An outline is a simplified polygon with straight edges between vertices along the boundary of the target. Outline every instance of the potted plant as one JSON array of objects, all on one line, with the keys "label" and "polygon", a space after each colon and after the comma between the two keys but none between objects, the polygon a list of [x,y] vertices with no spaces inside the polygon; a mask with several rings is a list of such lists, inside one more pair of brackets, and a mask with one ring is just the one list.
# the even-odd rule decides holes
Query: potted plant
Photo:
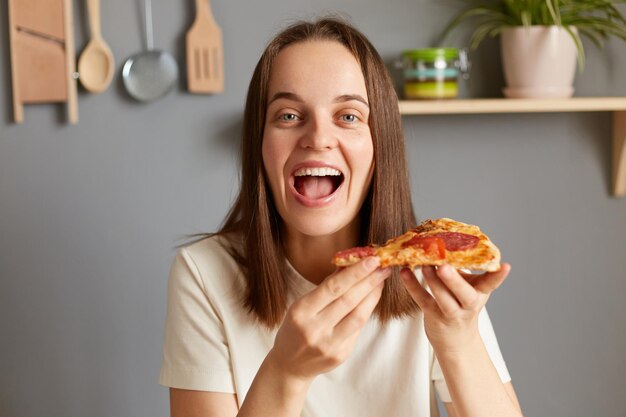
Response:
[{"label": "potted plant", "polygon": [[576,68],[577,56],[580,69],[584,68],[585,56],[581,35],[587,38],[600,48],[608,37],[613,36],[626,40],[626,20],[614,4],[626,1],[594,0],[464,0],[468,5],[449,21],[441,36],[444,41],[449,33],[464,22],[470,20],[475,23],[470,42],[470,49],[476,49],[485,38],[500,36],[504,77],[507,85],[503,92],[506,97],[569,97],[573,95],[573,84]]}]

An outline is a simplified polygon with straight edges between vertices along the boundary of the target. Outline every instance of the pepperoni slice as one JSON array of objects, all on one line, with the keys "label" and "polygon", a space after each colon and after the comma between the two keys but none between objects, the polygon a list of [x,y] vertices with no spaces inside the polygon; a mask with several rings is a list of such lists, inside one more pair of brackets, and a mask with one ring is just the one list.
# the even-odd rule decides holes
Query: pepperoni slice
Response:
[{"label": "pepperoni slice", "polygon": [[431,235],[441,239],[445,242],[445,246],[447,250],[451,251],[455,251],[466,250],[474,248],[478,243],[480,239],[475,236],[463,233],[455,232],[442,232]]},{"label": "pepperoni slice", "polygon": [[347,259],[351,256],[354,256],[358,258],[364,258],[375,255],[375,250],[371,247],[355,247],[339,252],[334,256],[338,259]]},{"label": "pepperoni slice", "polygon": [[403,248],[415,246],[424,250],[428,256],[434,256],[439,259],[445,259],[445,250],[446,248],[444,240],[438,237],[434,236],[415,236],[408,241],[403,243],[402,246]]}]

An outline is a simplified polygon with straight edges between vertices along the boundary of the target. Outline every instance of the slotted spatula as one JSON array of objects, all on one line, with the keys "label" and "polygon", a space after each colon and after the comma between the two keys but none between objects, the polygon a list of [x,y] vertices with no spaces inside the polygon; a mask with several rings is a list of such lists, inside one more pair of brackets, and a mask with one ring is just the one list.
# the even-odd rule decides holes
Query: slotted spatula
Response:
[{"label": "slotted spatula", "polygon": [[194,93],[221,93],[224,88],[223,55],[222,33],[213,16],[208,0],[196,0],[196,18],[186,35],[186,50],[188,90]]}]

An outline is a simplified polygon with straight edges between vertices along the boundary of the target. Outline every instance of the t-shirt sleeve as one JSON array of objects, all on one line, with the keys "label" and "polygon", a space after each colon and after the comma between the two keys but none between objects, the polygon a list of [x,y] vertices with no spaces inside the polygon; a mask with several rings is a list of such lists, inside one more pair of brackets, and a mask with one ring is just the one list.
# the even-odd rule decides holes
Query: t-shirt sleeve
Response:
[{"label": "t-shirt sleeve", "polygon": [[197,267],[189,253],[184,248],[178,251],[171,267],[168,283],[168,295],[162,364],[160,370],[159,383],[167,387],[195,390],[231,393],[235,392],[229,352],[223,324],[216,309],[205,289],[204,284]]},{"label": "t-shirt sleeve", "polygon": [[[492,324],[490,320],[486,308],[479,313],[479,331],[484,342],[487,350],[492,362],[496,369],[503,383],[510,381],[511,378],[500,350]],[[452,402],[451,397],[440,366],[438,361],[435,356],[431,372],[431,377],[434,383],[439,399],[443,402]]]}]

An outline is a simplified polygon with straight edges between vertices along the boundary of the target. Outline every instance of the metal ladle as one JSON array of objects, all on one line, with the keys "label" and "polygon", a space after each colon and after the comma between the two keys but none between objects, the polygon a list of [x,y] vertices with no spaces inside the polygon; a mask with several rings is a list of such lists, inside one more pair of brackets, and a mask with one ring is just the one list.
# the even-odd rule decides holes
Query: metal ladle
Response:
[{"label": "metal ladle", "polygon": [[129,94],[138,101],[152,101],[164,95],[174,87],[178,78],[178,65],[170,53],[153,49],[153,38],[152,15],[151,0],[144,0],[146,46],[146,50],[138,53],[128,58],[123,67],[122,74],[124,86]]}]

